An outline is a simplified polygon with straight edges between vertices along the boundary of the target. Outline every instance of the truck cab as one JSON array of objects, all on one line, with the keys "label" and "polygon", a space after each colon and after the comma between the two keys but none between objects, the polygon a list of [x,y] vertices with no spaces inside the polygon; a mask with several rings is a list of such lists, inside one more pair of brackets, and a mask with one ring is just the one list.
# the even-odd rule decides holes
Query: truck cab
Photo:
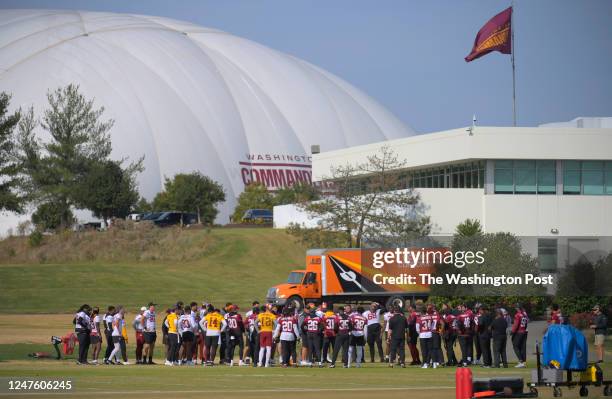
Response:
[{"label": "truck cab", "polygon": [[275,285],[268,290],[266,301],[269,303],[280,306],[289,305],[299,309],[303,308],[305,302],[313,301],[318,303],[321,299],[320,274],[320,269],[312,268],[293,270],[290,272],[286,283]]}]

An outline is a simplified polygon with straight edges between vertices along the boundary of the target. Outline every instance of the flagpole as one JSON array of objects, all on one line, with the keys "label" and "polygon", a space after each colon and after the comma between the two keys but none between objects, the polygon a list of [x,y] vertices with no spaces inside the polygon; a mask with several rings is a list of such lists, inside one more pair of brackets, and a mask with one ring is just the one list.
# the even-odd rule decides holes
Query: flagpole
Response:
[{"label": "flagpole", "polygon": [[513,125],[515,128],[517,124],[516,101],[516,93],[515,70],[515,65],[514,34],[514,27],[515,29],[514,20],[514,8],[515,4],[514,0],[512,0],[511,7],[512,5],[511,20],[511,53],[512,75],[512,85],[513,107]]}]

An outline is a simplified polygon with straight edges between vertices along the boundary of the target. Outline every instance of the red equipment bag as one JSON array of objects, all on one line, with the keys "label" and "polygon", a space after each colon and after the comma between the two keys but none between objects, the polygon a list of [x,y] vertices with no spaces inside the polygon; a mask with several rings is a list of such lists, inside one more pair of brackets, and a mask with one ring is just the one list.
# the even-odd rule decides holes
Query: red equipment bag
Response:
[{"label": "red equipment bag", "polygon": [[64,354],[66,355],[70,355],[73,353],[77,340],[76,334],[72,332],[71,332],[62,337],[63,349]]}]

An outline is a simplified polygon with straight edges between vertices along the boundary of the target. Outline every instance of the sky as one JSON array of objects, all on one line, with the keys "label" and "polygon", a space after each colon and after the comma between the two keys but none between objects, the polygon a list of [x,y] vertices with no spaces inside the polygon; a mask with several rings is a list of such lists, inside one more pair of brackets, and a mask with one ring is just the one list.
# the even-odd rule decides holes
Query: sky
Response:
[{"label": "sky", "polygon": [[[510,1],[490,0],[444,0],[428,1],[394,0],[368,1],[364,0],[306,1],[264,0],[185,0],[179,1],[145,0],[0,0],[0,8],[52,8],[135,13],[169,17],[223,30],[306,60],[341,77],[370,95],[419,133],[432,132],[470,125],[474,113],[480,125],[497,126],[512,126],[512,81],[510,55],[492,53],[469,64],[463,58],[470,52],[476,33],[487,20],[510,5]],[[570,120],[579,116],[612,116],[612,0],[515,0],[515,44],[518,126],[534,126],[542,123]]]}]

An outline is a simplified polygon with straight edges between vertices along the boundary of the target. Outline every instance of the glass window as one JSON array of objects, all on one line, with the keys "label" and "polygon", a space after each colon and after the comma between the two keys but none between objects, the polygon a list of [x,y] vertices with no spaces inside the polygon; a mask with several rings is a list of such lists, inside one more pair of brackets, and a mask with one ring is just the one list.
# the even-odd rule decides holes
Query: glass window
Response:
[{"label": "glass window", "polygon": [[536,193],[536,165],[535,161],[525,161],[521,160],[514,163],[515,167],[514,175],[515,179],[515,193]]},{"label": "glass window", "polygon": [[588,195],[600,195],[604,194],[604,174],[603,170],[596,171],[594,170],[583,170],[582,174],[583,194]]},{"label": "glass window", "polygon": [[541,271],[555,271],[557,268],[557,239],[538,239],[538,263]]},{"label": "glass window", "polygon": [[495,193],[513,193],[513,173],[512,169],[495,169],[494,179]]},{"label": "glass window", "polygon": [[537,172],[538,176],[537,179],[538,193],[546,194],[555,193],[556,191],[556,165],[555,161],[537,161]]},{"label": "glass window", "polygon": [[606,174],[605,181],[606,191],[605,189],[606,194],[612,194],[612,161],[607,161],[605,166],[606,170]]},{"label": "glass window", "polygon": [[563,194],[581,194],[581,182],[580,161],[563,161],[563,170],[564,174],[563,181]]}]

